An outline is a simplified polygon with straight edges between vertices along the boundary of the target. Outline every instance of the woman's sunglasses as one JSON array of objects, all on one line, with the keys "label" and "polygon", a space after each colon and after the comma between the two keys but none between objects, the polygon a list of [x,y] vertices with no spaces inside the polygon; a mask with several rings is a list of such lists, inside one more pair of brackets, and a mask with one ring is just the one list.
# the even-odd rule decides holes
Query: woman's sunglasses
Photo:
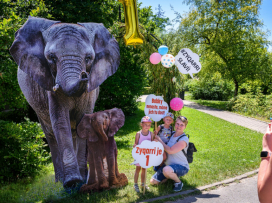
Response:
[{"label": "woman's sunglasses", "polygon": [[178,118],[182,119],[180,118],[184,118],[186,121],[187,119],[187,118],[183,116],[178,116]]}]

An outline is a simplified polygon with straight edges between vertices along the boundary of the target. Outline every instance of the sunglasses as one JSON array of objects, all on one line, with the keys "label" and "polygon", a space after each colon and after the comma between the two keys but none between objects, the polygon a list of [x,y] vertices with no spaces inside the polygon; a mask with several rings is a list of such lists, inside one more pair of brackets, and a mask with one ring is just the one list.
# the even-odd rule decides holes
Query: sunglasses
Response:
[{"label": "sunglasses", "polygon": [[182,119],[180,118],[184,118],[186,121],[187,119],[187,118],[183,116],[178,116],[178,118]]}]

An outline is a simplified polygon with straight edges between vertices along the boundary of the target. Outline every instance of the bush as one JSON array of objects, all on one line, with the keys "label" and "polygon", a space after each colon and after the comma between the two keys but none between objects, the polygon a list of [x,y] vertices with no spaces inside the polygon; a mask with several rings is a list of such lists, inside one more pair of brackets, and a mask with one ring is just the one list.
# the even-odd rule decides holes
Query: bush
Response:
[{"label": "bush", "polygon": [[232,108],[233,111],[240,112],[246,115],[253,116],[263,117],[267,119],[269,119],[272,115],[272,94],[267,96],[263,94],[260,87],[256,89],[256,93],[254,96],[253,91],[253,90],[250,92],[246,94],[242,95],[238,95],[234,102],[234,104]]},{"label": "bush", "polygon": [[152,87],[144,87],[144,90],[142,94],[145,95],[154,94],[151,88]]},{"label": "bush", "polygon": [[194,79],[187,83],[190,92],[191,92],[194,99],[213,100],[225,101],[231,98],[234,93],[234,85],[228,81],[224,81],[220,78],[212,77],[214,78],[212,78],[208,80],[203,79],[201,80]]},{"label": "bush", "polygon": [[42,168],[43,164],[47,163],[50,157],[48,152],[43,148],[47,145],[43,142],[44,135],[39,123],[29,121],[27,118],[26,121],[18,124],[11,122],[0,120],[0,127],[1,131],[0,140],[0,155],[1,159],[0,168],[0,182],[9,182],[26,177],[32,176],[36,175],[41,168]]}]

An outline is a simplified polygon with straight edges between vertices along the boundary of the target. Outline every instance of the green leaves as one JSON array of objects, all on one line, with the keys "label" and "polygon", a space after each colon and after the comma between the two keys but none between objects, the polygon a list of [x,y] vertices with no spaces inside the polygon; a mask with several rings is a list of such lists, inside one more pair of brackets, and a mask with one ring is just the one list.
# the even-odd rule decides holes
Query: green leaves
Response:
[{"label": "green leaves", "polygon": [[1,182],[8,182],[23,178],[24,177],[33,176],[38,173],[42,166],[47,163],[50,157],[49,153],[45,149],[46,145],[47,146],[43,140],[45,137],[39,124],[34,122],[29,121],[27,118],[26,121],[19,124],[14,123],[0,120],[0,127],[1,131],[0,138],[0,156],[5,160],[1,160],[0,167],[0,178]]}]

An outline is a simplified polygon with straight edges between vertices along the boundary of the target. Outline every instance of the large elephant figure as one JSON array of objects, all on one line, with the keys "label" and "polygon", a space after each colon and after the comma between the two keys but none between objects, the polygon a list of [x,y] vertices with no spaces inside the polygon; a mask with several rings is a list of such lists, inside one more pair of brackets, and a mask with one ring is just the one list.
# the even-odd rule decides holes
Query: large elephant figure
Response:
[{"label": "large elephant figure", "polygon": [[76,136],[76,127],[79,122],[85,113],[92,113],[99,93],[99,85],[110,76],[114,74],[119,66],[120,60],[119,46],[117,42],[102,24],[92,23],[81,23],[75,24],[63,23],[46,19],[33,17],[29,17],[27,21],[15,34],[15,39],[10,49],[11,54],[18,65],[18,81],[21,89],[27,100],[36,113],[46,136],[51,152],[55,173],[55,181],[62,181],[64,187],[71,187],[83,181],[87,178],[87,147],[86,140]]},{"label": "large elephant figure", "polygon": [[[114,137],[115,133],[123,126],[125,121],[125,117],[121,109],[114,108],[110,110],[101,111],[91,114],[85,114],[78,126],[77,129],[78,136],[84,139],[87,139],[88,145],[88,156],[89,168],[87,184],[83,186],[82,190],[88,191],[95,190],[105,189],[113,186],[117,187],[126,185],[128,182],[127,178],[124,173],[120,174],[118,170],[117,157],[117,146]],[[102,164],[105,157],[106,159],[106,164]],[[107,172],[105,172],[104,165],[106,165]]]}]

